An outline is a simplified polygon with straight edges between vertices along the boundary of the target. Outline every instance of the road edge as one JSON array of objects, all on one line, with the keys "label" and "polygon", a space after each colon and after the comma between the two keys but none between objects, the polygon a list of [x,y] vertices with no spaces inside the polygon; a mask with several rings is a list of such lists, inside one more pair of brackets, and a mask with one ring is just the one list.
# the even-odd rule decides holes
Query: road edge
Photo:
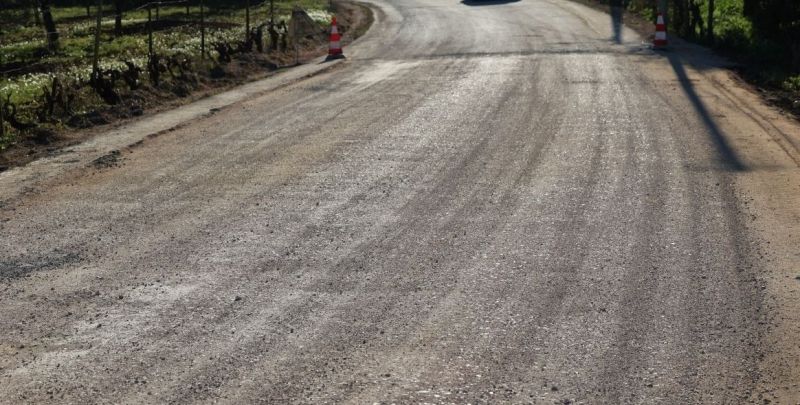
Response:
[{"label": "road edge", "polygon": [[[796,204],[800,196],[800,130],[800,119],[782,106],[772,102],[756,87],[733,68],[737,65],[713,49],[672,36],[668,50],[656,52],[660,60],[651,61],[657,66],[674,55],[687,65],[688,78],[697,86],[706,85],[698,94],[700,99],[711,111],[715,121],[727,134],[731,146],[755,170],[747,170],[731,177],[731,182],[736,192],[745,228],[752,239],[755,255],[760,256],[756,278],[763,295],[757,328],[759,335],[754,385],[747,403],[800,404],[800,316],[800,253],[796,250],[800,243],[800,205]],[[626,11],[623,24],[646,40],[654,35],[645,19]],[[570,0],[566,2],[610,15],[610,7],[586,0]],[[738,127],[730,117],[740,114],[748,121],[746,128]],[[674,79],[671,72],[656,79]]]}]

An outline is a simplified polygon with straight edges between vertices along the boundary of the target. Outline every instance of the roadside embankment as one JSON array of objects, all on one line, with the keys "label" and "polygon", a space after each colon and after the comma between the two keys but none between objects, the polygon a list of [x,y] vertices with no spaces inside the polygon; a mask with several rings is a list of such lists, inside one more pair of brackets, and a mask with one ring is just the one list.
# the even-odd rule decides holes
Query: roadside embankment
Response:
[{"label": "roadside embankment", "polygon": [[[65,147],[75,145],[124,123],[152,118],[153,114],[173,109],[229,90],[245,83],[263,79],[313,61],[327,52],[328,42],[327,32],[330,16],[336,14],[345,46],[365,33],[373,21],[370,9],[357,3],[335,2],[332,10],[327,10],[328,1],[308,1],[304,24],[298,24],[296,39],[292,35],[291,9],[276,11],[274,30],[266,16],[253,12],[248,22],[252,35],[244,42],[243,10],[219,12],[217,20],[207,21],[208,29],[204,46],[205,52],[200,51],[194,15],[180,7],[161,10],[162,17],[149,28],[130,12],[130,20],[124,20],[126,29],[119,38],[113,35],[111,26],[104,27],[100,75],[92,79],[91,66],[83,66],[90,58],[67,59],[72,41],[85,40],[79,29],[88,23],[85,16],[65,18],[62,30],[72,36],[62,35],[62,48],[51,56],[36,57],[32,67],[45,62],[53,64],[49,73],[23,72],[18,68],[0,81],[2,135],[0,135],[0,172],[48,156],[60,154]],[[155,39],[153,57],[147,58],[148,29]],[[21,65],[8,54],[0,60],[0,67]],[[33,56],[20,54],[14,57],[21,60]],[[117,43],[133,41],[128,48]],[[10,39],[5,38],[0,47],[13,46],[5,43]]]}]

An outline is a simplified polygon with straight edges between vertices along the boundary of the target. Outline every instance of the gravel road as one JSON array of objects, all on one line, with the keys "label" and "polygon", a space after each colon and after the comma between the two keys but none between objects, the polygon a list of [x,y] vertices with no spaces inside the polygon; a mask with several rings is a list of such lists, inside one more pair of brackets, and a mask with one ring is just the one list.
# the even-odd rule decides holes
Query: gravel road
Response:
[{"label": "gravel road", "polygon": [[[733,136],[756,118],[718,110],[734,101],[703,102],[716,94],[693,61],[676,51],[657,54],[643,46],[641,37],[599,12],[565,1],[375,0],[376,25],[347,52],[349,60],[329,71],[239,103],[114,155],[103,164],[70,171],[45,186],[33,184],[24,195],[7,198],[0,214],[0,402],[7,403],[411,403],[740,403],[760,400],[769,388],[763,343],[779,318],[767,277],[769,248],[753,226],[749,197],[740,180],[756,173],[783,171],[790,187],[800,176],[791,153],[754,132]],[[760,147],[777,157],[762,165],[747,156]]]}]

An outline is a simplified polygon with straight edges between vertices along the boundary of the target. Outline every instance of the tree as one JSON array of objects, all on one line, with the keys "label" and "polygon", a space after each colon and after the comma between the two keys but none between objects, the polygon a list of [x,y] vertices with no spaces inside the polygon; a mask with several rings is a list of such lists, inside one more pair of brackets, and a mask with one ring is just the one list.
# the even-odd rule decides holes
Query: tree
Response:
[{"label": "tree", "polygon": [[122,36],[122,20],[123,14],[124,0],[115,0],[113,1],[115,12],[115,25],[114,32],[116,37]]},{"label": "tree", "polygon": [[34,19],[36,25],[39,26],[41,25],[41,19],[37,2],[34,0],[29,2],[33,13]]},{"label": "tree", "polygon": [[800,1],[794,0],[744,0],[744,13],[752,22],[756,31],[760,37],[773,41],[786,49],[791,54],[791,62],[794,69],[800,70]]},{"label": "tree", "polygon": [[38,0],[45,31],[46,40],[49,51],[53,52],[58,49],[58,43],[59,35],[50,9],[52,0]]},{"label": "tree", "polygon": [[714,20],[715,0],[708,0],[708,4],[707,27],[707,38],[710,43],[714,43]]},{"label": "tree", "polygon": [[672,0],[673,6],[671,24],[671,29],[681,36],[686,37],[690,37],[689,29],[690,23],[688,14],[689,12],[689,0]]},{"label": "tree", "polygon": [[673,30],[681,36],[685,38],[696,38],[699,29],[701,36],[704,31],[704,25],[702,16],[700,10],[700,0],[672,0],[673,7],[672,12],[672,21],[671,25]]}]

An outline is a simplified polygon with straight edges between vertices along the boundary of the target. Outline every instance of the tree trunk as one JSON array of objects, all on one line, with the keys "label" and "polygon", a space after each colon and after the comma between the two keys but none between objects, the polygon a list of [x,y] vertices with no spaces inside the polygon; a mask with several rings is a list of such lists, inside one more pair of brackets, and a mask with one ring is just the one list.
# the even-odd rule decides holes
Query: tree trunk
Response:
[{"label": "tree trunk", "polygon": [[714,40],[714,20],[715,0],[708,0],[708,5],[707,28],[707,36],[709,43],[713,44]]},{"label": "tree trunk", "polygon": [[687,33],[689,38],[693,38],[697,37],[697,31],[699,31],[702,39],[705,28],[702,18],[702,14],[700,9],[699,4],[696,0],[689,0],[690,22]]},{"label": "tree trunk", "polygon": [[115,27],[114,29],[115,37],[120,37],[122,34],[122,28],[123,6],[123,0],[114,0],[115,18]]},{"label": "tree trunk", "polygon": [[42,14],[42,18],[44,26],[48,49],[49,51],[53,52],[57,50],[59,36],[54,19],[53,19],[50,8],[51,4],[51,0],[39,0],[39,6]]},{"label": "tree trunk", "polygon": [[100,42],[101,30],[102,13],[103,5],[102,0],[97,0],[96,7],[96,20],[94,36],[94,49],[92,63],[92,81],[95,82],[99,77],[99,46]]},{"label": "tree trunk", "polygon": [[246,9],[245,20],[245,42],[248,43],[250,42],[250,1],[246,0],[246,4],[245,11]]},{"label": "tree trunk", "polygon": [[147,23],[148,45],[148,56],[149,60],[153,60],[153,42],[152,19],[152,13],[151,8],[148,4],[147,9],[147,17],[148,15]]},{"label": "tree trunk", "polygon": [[744,0],[743,3],[743,15],[746,17],[752,18],[756,13],[757,12],[758,2],[757,0]]},{"label": "tree trunk", "polygon": [[41,26],[41,19],[39,10],[38,5],[36,1],[32,1],[31,3],[31,7],[33,12],[34,19],[36,26]]},{"label": "tree trunk", "polygon": [[203,0],[200,0],[200,19],[201,41],[201,60],[205,60],[205,28],[204,11],[204,7]]},{"label": "tree trunk", "polygon": [[690,25],[689,16],[689,5],[687,0],[674,0],[674,4],[675,6],[673,14],[674,17],[672,27],[680,36],[687,37]]},{"label": "tree trunk", "polygon": [[0,140],[5,140],[5,124],[4,111],[4,107],[2,97],[0,94]]}]

